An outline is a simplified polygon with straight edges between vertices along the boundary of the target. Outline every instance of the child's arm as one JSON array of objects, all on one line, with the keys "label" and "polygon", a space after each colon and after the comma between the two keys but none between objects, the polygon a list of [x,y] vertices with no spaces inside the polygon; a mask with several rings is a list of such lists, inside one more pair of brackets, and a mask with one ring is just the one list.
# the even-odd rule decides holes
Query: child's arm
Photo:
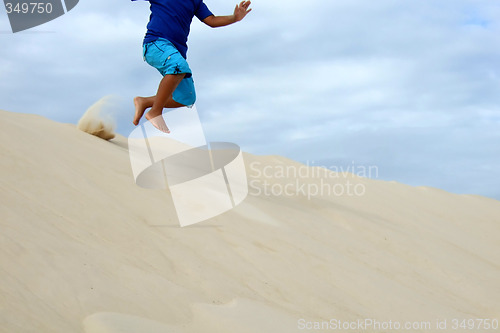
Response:
[{"label": "child's arm", "polygon": [[203,20],[204,23],[213,28],[218,27],[226,26],[242,20],[252,9],[248,9],[252,1],[242,1],[240,4],[236,5],[233,15],[221,16],[215,16],[213,15],[209,16]]}]

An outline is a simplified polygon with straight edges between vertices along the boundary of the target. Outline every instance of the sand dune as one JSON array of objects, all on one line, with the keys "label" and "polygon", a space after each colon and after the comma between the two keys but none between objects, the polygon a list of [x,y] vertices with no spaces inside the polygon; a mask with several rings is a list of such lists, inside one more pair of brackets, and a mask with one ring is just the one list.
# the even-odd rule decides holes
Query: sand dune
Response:
[{"label": "sand dune", "polygon": [[[423,332],[453,332],[452,319],[500,318],[500,202],[479,196],[451,194],[437,189],[412,186],[332,173],[318,177],[313,174],[297,177],[282,170],[305,170],[302,165],[282,157],[244,154],[251,195],[233,210],[192,227],[180,228],[169,191],[142,189],[135,185],[130,168],[126,139],[118,135],[109,142],[78,130],[74,125],[56,123],[38,116],[0,111],[1,160],[0,201],[0,332],[77,332],[81,333],[190,332],[314,332],[335,330],[307,330],[315,323],[372,319],[396,322],[431,322],[431,329],[393,330]],[[363,195],[338,195],[327,193],[327,189],[348,184],[364,190]],[[392,330],[372,328],[342,331],[348,332],[388,332]],[[447,329],[436,330],[436,321],[447,319]],[[286,193],[267,195],[265,190],[287,188]],[[321,187],[324,193],[311,193]]]}]

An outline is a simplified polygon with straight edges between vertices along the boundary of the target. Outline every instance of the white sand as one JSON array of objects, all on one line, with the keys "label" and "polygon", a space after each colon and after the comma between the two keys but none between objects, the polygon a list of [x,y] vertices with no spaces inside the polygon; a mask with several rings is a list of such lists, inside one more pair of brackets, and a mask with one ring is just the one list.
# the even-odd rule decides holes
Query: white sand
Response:
[{"label": "white sand", "polygon": [[107,140],[113,139],[115,135],[114,131],[116,126],[113,116],[112,117],[113,110],[116,104],[116,97],[112,96],[105,96],[88,108],[79,121],[77,125],[78,129],[89,134],[94,135],[102,139]]},{"label": "white sand", "polygon": [[[0,201],[0,332],[84,332],[89,333],[184,332],[316,332],[320,330],[298,330],[300,318],[310,321],[373,319],[399,321],[430,321],[434,332],[451,332],[452,318],[500,318],[500,202],[479,196],[458,195],[431,188],[417,188],[395,183],[351,177],[330,178],[323,180],[331,185],[348,181],[365,186],[366,194],[360,197],[317,195],[308,200],[302,194],[277,196],[251,195],[236,209],[203,223],[186,228],[179,228],[169,192],[141,189],[134,184],[130,168],[125,138],[119,136],[108,142],[80,131],[73,125],[55,123],[42,117],[0,111],[1,160]],[[257,175],[258,168],[284,166],[301,167],[297,163],[278,156],[256,156],[245,154],[248,176],[254,187],[262,189],[262,180],[281,186],[296,183],[293,177],[266,179]],[[448,319],[448,330],[435,330],[436,319]],[[320,183],[320,178],[299,180],[308,184]],[[382,329],[366,331],[390,332]]]}]

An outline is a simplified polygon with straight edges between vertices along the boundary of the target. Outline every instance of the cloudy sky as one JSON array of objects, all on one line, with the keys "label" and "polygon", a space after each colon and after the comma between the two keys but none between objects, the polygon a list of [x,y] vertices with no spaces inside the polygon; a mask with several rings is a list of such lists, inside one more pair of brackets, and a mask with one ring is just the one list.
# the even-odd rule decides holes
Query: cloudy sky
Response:
[{"label": "cloudy sky", "polygon": [[[500,199],[500,2],[488,0],[376,0],[272,0],[254,0],[252,13],[243,21],[230,27],[211,29],[194,18],[189,43],[188,59],[194,73],[198,99],[196,104],[208,139],[212,141],[228,141],[237,143],[246,151],[257,154],[278,154],[306,163],[333,167],[362,166],[378,166],[379,179],[436,187],[453,192],[479,194]],[[132,131],[133,96],[155,94],[161,76],[142,60],[141,45],[149,15],[149,3],[145,1],[109,0],[80,0],[79,4],[66,15],[29,31],[12,34],[5,10],[0,9],[0,109],[40,114],[57,121],[75,123],[90,105],[105,95],[119,96],[116,114],[119,132],[126,136]],[[204,0],[216,15],[230,14],[236,2],[227,0]]]}]

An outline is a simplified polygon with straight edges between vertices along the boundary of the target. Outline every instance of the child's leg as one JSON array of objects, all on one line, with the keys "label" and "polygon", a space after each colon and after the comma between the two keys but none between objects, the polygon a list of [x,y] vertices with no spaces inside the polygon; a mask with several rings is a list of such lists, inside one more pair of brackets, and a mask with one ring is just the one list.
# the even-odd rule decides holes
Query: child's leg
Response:
[{"label": "child's leg", "polygon": [[146,114],[146,118],[149,120],[161,115],[164,107],[169,98],[171,98],[174,91],[182,80],[186,74],[169,74],[164,76],[160,83],[154,102],[150,111]]},{"label": "child's leg", "polygon": [[[137,126],[144,113],[147,108],[151,107],[151,110],[146,114],[146,118],[151,121],[153,119],[161,115],[164,107],[173,108],[185,106],[173,100],[172,94],[186,74],[170,74],[164,76],[159,85],[158,91],[156,96],[146,97],[138,97],[134,98],[135,110],[135,116],[133,122]],[[164,132],[168,132],[168,129],[161,116],[158,119],[159,123],[154,125]]]},{"label": "child's leg", "polygon": [[[155,96],[145,97],[137,96],[134,98],[135,112],[135,116],[133,121],[134,125],[138,125],[140,120],[144,114],[146,109],[151,108],[156,100],[156,94]],[[175,108],[184,107],[185,105],[177,102],[170,96],[164,105],[164,108]]]},{"label": "child's leg", "polygon": [[[139,121],[142,116],[144,114],[145,110],[152,107],[156,99],[156,94],[155,96],[145,97],[138,96],[134,98],[134,102],[136,109],[136,110],[140,111],[135,113],[141,116],[137,119],[137,115],[134,121],[134,125],[138,119]],[[184,107],[185,105],[177,102],[171,97],[170,96],[164,106],[164,108],[175,108]]]},{"label": "child's leg", "polygon": [[[137,96],[134,98],[135,112],[135,116],[133,121],[134,125],[138,125],[140,120],[144,114],[146,109],[150,108],[153,106],[156,99],[156,94],[155,96],[145,97]],[[177,102],[171,97],[169,97],[163,108],[177,108],[185,106],[185,105]]]}]

